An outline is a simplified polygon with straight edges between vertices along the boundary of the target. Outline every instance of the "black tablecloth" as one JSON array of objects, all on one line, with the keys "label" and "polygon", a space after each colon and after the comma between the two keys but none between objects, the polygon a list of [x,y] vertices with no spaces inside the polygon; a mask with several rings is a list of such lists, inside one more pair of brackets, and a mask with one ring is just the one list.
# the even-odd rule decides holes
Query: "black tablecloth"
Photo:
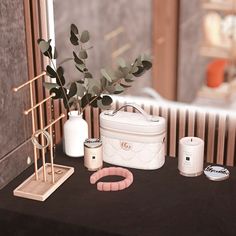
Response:
[{"label": "black tablecloth", "polygon": [[100,192],[96,190],[96,186],[89,183],[90,173],[83,166],[83,158],[76,159],[67,157],[60,151],[60,146],[56,156],[56,163],[75,167],[75,173],[44,202],[29,200],[13,196],[13,191],[19,184],[33,173],[33,167],[31,167],[18,177],[0,192],[0,235],[79,235],[83,236],[90,235],[124,235],[152,236],[161,235],[165,236],[172,235],[212,235],[236,236],[236,168],[229,168],[231,174],[229,179],[221,182],[212,182],[203,175],[193,178],[187,178],[179,175],[177,168],[177,159],[167,157],[165,165],[161,169],[153,171],[131,170],[134,176],[134,182],[131,187],[123,191],[113,192]]}]

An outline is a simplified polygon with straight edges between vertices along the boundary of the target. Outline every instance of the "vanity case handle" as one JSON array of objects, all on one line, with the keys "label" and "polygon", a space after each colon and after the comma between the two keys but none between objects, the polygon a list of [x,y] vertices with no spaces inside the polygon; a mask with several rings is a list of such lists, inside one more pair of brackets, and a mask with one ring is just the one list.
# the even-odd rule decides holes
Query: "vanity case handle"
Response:
[{"label": "vanity case handle", "polygon": [[139,106],[135,104],[131,103],[128,103],[113,111],[108,111],[104,113],[107,115],[113,116],[116,115],[117,112],[126,107],[132,107],[136,110],[140,112],[148,121],[156,122],[160,122],[159,121],[158,117],[152,116],[148,114]]}]

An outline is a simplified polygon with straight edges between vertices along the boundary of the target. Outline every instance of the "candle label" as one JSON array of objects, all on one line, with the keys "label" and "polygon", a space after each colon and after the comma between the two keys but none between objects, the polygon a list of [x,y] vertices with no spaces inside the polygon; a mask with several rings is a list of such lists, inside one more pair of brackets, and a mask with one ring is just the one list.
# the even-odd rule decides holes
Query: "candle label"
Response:
[{"label": "candle label", "polygon": [[226,168],[219,166],[212,166],[210,165],[205,168],[204,173],[209,179],[215,181],[219,181],[224,180],[228,178],[230,173],[229,172]]}]

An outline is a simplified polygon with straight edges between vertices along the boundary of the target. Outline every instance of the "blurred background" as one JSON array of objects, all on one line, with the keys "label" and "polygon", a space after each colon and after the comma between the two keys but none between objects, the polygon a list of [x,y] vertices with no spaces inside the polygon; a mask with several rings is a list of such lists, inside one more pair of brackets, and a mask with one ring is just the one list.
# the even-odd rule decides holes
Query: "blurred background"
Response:
[{"label": "blurred background", "polygon": [[[69,40],[70,36],[70,23],[76,24],[81,31],[87,29],[91,34],[91,40],[88,47],[93,46],[88,52],[89,56],[88,65],[90,69],[96,77],[100,76],[100,68],[107,68],[116,66],[117,59],[122,57],[130,62],[141,53],[147,53],[152,55],[153,61],[152,71],[137,79],[133,86],[125,93],[137,96],[150,96],[157,100],[164,99],[203,106],[209,106],[232,109],[236,106],[234,99],[236,93],[235,74],[235,61],[236,17],[236,0],[230,0],[144,0],[88,0],[54,0],[54,7],[55,35],[56,45],[59,56],[58,61],[71,56],[73,49]],[[65,63],[64,66],[68,81],[78,79],[79,74],[71,63]]]}]

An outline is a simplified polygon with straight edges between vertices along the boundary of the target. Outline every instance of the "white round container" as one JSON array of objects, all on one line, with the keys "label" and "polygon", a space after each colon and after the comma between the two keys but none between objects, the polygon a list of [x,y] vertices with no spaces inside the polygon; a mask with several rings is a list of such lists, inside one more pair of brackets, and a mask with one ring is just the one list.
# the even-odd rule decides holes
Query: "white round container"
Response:
[{"label": "white round container", "polygon": [[102,143],[100,139],[92,138],[94,139],[86,139],[84,143],[84,166],[90,171],[95,171],[101,169],[103,165],[103,154]]},{"label": "white round container", "polygon": [[197,137],[185,137],[180,140],[179,145],[178,167],[179,170],[181,175],[189,177],[192,177],[200,175],[203,173],[204,153],[204,141],[201,139]]},{"label": "white round container", "polygon": [[72,111],[68,113],[69,117],[69,118],[65,123],[63,128],[64,132],[64,151],[66,155],[73,157],[79,157],[84,155],[84,142],[88,137],[88,126],[87,122],[83,119],[82,114],[78,114],[78,111]]}]

